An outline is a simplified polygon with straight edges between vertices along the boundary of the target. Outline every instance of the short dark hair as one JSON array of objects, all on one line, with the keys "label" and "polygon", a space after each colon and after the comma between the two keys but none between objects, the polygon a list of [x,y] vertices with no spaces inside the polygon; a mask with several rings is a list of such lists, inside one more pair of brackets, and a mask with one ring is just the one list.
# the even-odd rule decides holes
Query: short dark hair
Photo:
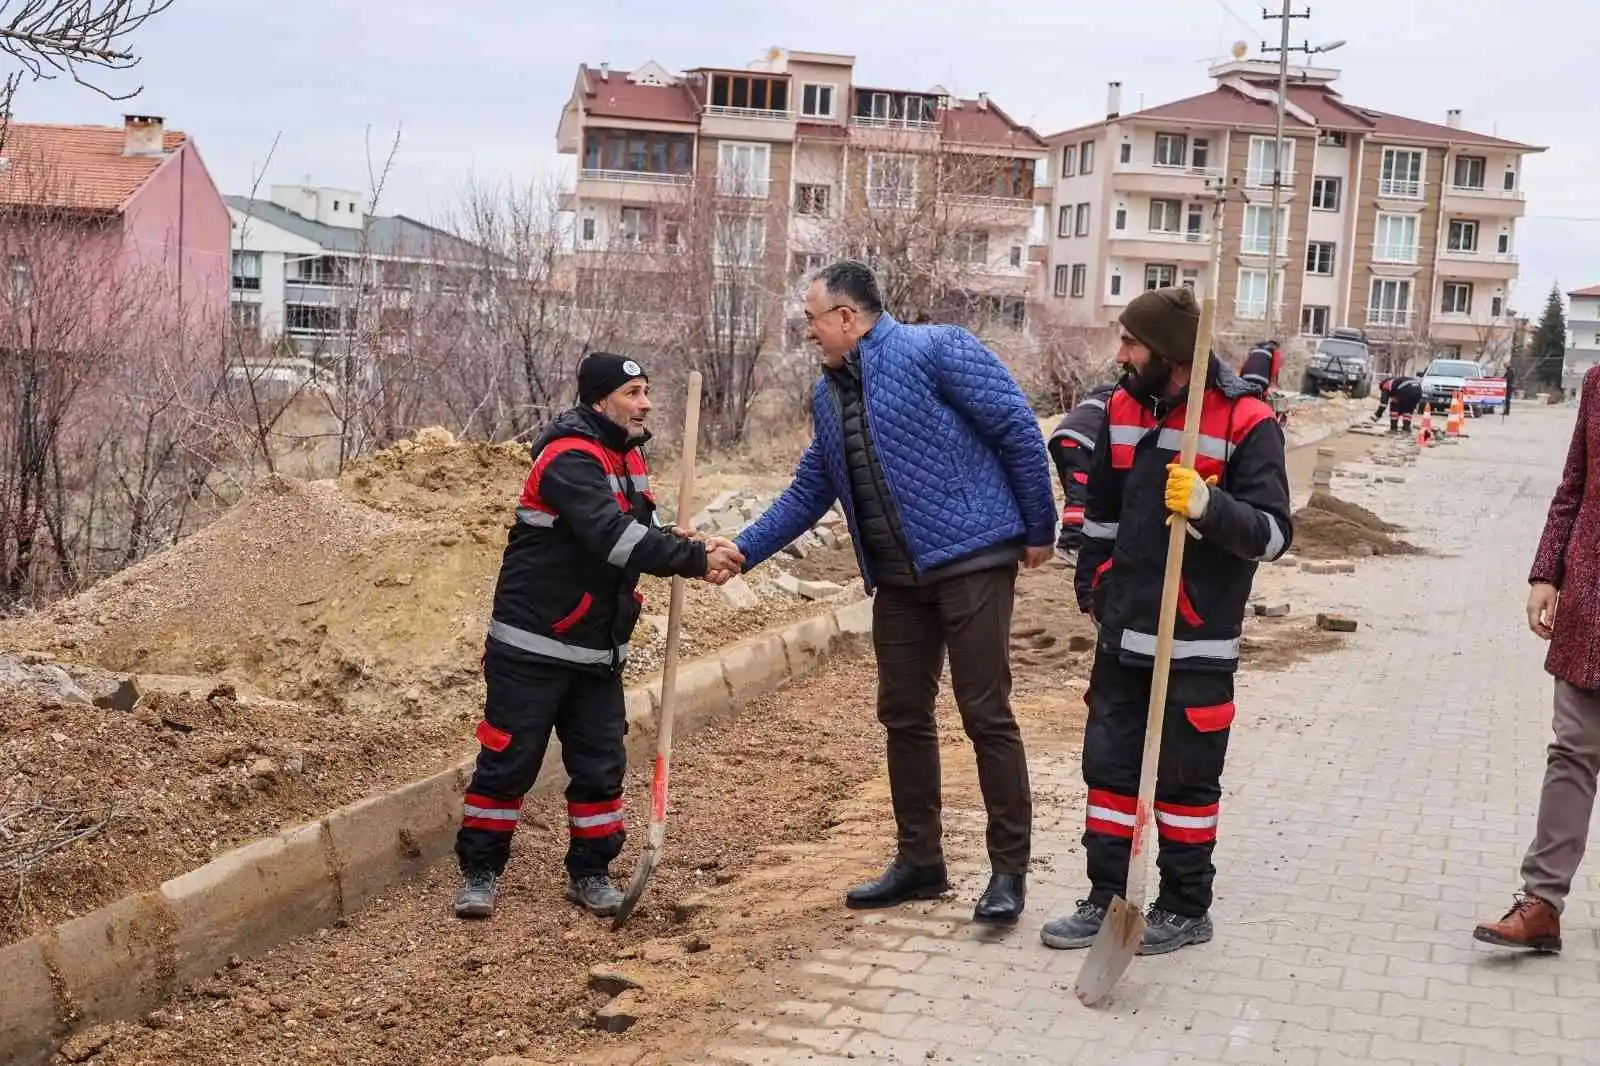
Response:
[{"label": "short dark hair", "polygon": [[822,269],[816,276],[830,296],[848,298],[864,313],[875,316],[883,313],[883,302],[876,276],[869,266],[859,261],[851,260],[841,260]]}]

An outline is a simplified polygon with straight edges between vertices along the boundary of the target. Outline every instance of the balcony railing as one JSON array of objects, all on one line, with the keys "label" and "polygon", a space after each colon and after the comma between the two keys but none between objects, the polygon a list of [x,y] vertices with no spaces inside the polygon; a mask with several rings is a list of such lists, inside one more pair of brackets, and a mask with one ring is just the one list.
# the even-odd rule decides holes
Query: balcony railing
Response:
[{"label": "balcony railing", "polygon": [[1401,328],[1408,327],[1413,320],[1414,312],[1408,309],[1373,307],[1369,306],[1366,311],[1368,325]]},{"label": "balcony railing", "polygon": [[723,196],[754,199],[764,199],[768,197],[771,185],[770,178],[756,178],[740,174],[719,174],[717,178],[717,193]]},{"label": "balcony railing", "polygon": [[1513,253],[1504,253],[1478,249],[1447,249],[1440,252],[1441,259],[1456,261],[1496,264],[1516,265],[1518,261],[1517,255]]},{"label": "balcony railing", "polygon": [[850,125],[867,128],[929,132],[935,131],[940,127],[937,118],[928,118],[916,119],[905,117],[851,116]]},{"label": "balcony railing", "polygon": [[1013,197],[972,194],[946,194],[944,198],[952,204],[998,210],[1027,210],[1031,212],[1033,205],[1032,197]]},{"label": "balcony railing", "polygon": [[1373,262],[1405,264],[1414,264],[1418,262],[1418,245],[1413,244],[1380,243],[1374,246]]},{"label": "balcony railing", "polygon": [[[1272,242],[1270,235],[1248,234],[1242,234],[1240,241],[1240,254],[1263,256],[1269,255]],[[1282,256],[1288,255],[1288,245],[1287,234],[1280,235],[1277,245],[1277,255]]]},{"label": "balcony railing", "polygon": [[[1236,300],[1234,317],[1243,320],[1265,320],[1267,303],[1264,298],[1260,300]],[[1281,301],[1276,304],[1276,318],[1282,319],[1283,305]]]},{"label": "balcony railing", "polygon": [[[1155,162],[1132,161],[1125,163],[1118,161],[1114,167],[1116,173],[1140,173],[1173,176],[1174,177],[1217,178],[1224,176],[1226,170],[1222,167],[1194,166],[1182,163],[1174,164]],[[1271,175],[1270,170],[1267,174],[1267,180],[1270,184]]]},{"label": "balcony railing", "polygon": [[761,109],[723,105],[708,105],[705,109],[705,115],[738,118],[760,119],[774,121],[794,121],[797,113],[792,110]]},{"label": "balcony railing", "polygon": [[1112,231],[1111,239],[1151,241],[1174,244],[1204,244],[1209,241],[1210,235],[1206,233],[1187,231],[1148,230],[1143,232],[1131,231]]},{"label": "balcony railing", "polygon": [[1380,178],[1379,187],[1379,196],[1392,199],[1421,199],[1423,195],[1423,182],[1414,180],[1390,178]]},{"label": "balcony railing", "polygon": [[876,208],[914,208],[918,202],[918,194],[916,189],[890,187],[868,188],[867,197],[869,206]]},{"label": "balcony railing", "polygon": [[692,181],[693,175],[684,173],[661,173],[657,172],[584,168],[579,173],[580,180],[587,180],[613,182],[640,182],[673,185],[686,184]]},{"label": "balcony railing", "polygon": [[[1271,168],[1247,168],[1246,175],[1246,184],[1251,187],[1261,187],[1270,188],[1273,182],[1274,172]],[[1292,187],[1294,183],[1294,174],[1292,170],[1287,170],[1281,175],[1282,187]]]},{"label": "balcony railing", "polygon": [[1448,194],[1475,197],[1521,201],[1525,199],[1525,193],[1520,189],[1509,190],[1502,188],[1451,184],[1445,188]]}]

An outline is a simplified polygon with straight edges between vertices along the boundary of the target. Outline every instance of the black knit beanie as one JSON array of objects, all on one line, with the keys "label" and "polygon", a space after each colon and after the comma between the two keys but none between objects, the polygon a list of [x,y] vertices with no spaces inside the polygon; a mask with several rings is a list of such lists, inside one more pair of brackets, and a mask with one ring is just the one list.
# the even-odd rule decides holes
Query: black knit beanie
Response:
[{"label": "black knit beanie", "polygon": [[1119,321],[1123,329],[1156,355],[1176,366],[1186,366],[1192,363],[1200,313],[1200,308],[1192,290],[1187,285],[1146,291],[1132,300],[1121,314]]},{"label": "black knit beanie", "polygon": [[640,364],[628,357],[606,352],[591,352],[581,361],[578,373],[578,399],[581,404],[590,405],[603,399],[635,378],[648,378]]}]

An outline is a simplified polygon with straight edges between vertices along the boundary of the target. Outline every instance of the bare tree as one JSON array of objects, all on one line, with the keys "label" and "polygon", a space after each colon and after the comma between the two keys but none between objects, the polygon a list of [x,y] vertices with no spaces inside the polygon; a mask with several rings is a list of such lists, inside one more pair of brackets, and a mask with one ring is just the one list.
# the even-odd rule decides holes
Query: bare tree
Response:
[{"label": "bare tree", "polygon": [[14,95],[25,76],[32,80],[52,80],[65,72],[77,83],[113,100],[129,99],[142,91],[142,86],[124,93],[116,94],[92,80],[94,71],[127,71],[140,62],[129,46],[129,40],[150,19],[169,8],[174,0],[5,0],[0,3],[0,49],[24,69],[6,73],[0,85],[0,113],[9,116]]},{"label": "bare tree", "polygon": [[1113,378],[1116,362],[1104,340],[1106,331],[1085,323],[1082,318],[1063,311],[1035,312],[1030,330],[1031,344],[1027,352],[1010,360],[1012,371],[1037,406],[1051,410],[1067,410],[1074,406],[1095,386]]}]

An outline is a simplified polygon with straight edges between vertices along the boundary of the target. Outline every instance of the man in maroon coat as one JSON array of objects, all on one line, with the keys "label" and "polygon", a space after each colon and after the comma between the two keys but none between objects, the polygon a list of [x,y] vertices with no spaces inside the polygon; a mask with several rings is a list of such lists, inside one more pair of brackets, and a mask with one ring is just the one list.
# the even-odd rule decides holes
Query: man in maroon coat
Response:
[{"label": "man in maroon coat", "polygon": [[1560,485],[1552,500],[1529,580],[1528,624],[1536,635],[1550,642],[1544,668],[1555,677],[1553,730],[1534,838],[1521,867],[1524,890],[1501,920],[1481,924],[1474,930],[1477,941],[1554,953],[1561,949],[1560,915],[1584,851],[1600,773],[1600,656],[1590,655],[1591,644],[1600,636],[1600,449],[1600,367],[1594,367],[1584,377],[1579,409]]}]

